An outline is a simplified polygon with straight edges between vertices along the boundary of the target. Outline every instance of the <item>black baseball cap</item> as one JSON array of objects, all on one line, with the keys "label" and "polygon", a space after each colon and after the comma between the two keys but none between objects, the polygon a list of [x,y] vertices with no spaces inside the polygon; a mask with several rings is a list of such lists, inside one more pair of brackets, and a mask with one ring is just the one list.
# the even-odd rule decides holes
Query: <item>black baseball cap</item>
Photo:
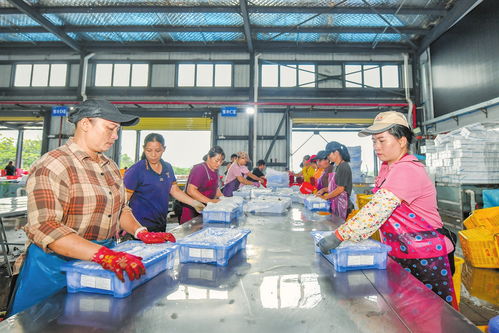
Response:
[{"label": "black baseball cap", "polygon": [[322,160],[327,159],[328,154],[329,155],[325,150],[323,150],[319,151],[316,155],[316,159],[318,160]]},{"label": "black baseball cap", "polygon": [[72,123],[76,124],[80,120],[84,118],[100,118],[114,122],[118,123],[122,126],[133,126],[139,122],[139,117],[134,115],[129,115],[121,113],[116,106],[105,100],[88,100],[77,105],[74,109],[69,112],[68,120]]}]

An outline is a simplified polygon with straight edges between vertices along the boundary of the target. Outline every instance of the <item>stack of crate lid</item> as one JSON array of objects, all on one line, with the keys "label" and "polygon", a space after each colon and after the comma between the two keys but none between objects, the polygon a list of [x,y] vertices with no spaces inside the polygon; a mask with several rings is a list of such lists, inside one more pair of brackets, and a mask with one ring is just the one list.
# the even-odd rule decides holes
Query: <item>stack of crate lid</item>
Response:
[{"label": "stack of crate lid", "polygon": [[426,153],[426,163],[428,171],[439,182],[457,183],[490,184],[499,184],[499,131],[487,124],[476,123],[444,134],[439,134],[433,142],[428,140],[422,152]]}]

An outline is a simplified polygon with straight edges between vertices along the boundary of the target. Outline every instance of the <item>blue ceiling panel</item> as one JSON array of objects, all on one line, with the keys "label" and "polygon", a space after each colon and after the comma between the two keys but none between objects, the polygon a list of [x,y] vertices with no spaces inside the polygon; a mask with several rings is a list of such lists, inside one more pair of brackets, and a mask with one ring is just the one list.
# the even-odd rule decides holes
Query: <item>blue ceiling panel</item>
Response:
[{"label": "blue ceiling panel", "polygon": [[49,33],[0,33],[0,41],[23,42],[44,42],[61,41],[58,37],[53,34]]},{"label": "blue ceiling panel", "polygon": [[146,25],[193,25],[197,26],[202,25],[241,25],[243,22],[242,17],[236,13],[156,13],[99,13],[59,14],[46,14],[46,18],[56,25],[62,25],[66,24],[71,25]]},{"label": "blue ceiling panel", "polygon": [[79,40],[106,41],[126,42],[137,41],[149,41],[160,40],[158,33],[154,32],[142,32],[138,33],[120,32],[86,32],[88,33],[69,34],[72,35],[76,35]]},{"label": "blue ceiling panel", "polygon": [[380,42],[399,42],[404,39],[401,35],[388,33],[383,34],[367,33],[359,33],[355,34],[349,33],[339,33],[336,41],[342,42],[359,43],[371,43],[375,41]]},{"label": "blue ceiling panel", "polygon": [[305,42],[318,42],[323,34],[315,33],[297,33],[293,32],[291,33],[286,33],[282,34],[278,33],[257,33],[257,39],[264,41],[268,40],[277,41],[282,41]]},{"label": "blue ceiling panel", "polygon": [[169,33],[171,39],[175,41],[188,42],[204,42],[227,41],[233,41],[244,40],[244,34],[242,33],[222,32],[218,33],[214,32],[181,32],[177,33]]},{"label": "blue ceiling panel", "polygon": [[38,26],[39,24],[35,21],[26,15],[22,14],[13,14],[11,15],[0,15],[0,26],[10,26],[14,27],[27,26]]},{"label": "blue ceiling panel", "polygon": [[299,24],[307,20],[312,19],[301,25],[302,26],[314,26],[323,25],[327,23],[326,19],[322,15],[312,18],[314,15],[309,14],[293,13],[250,13],[250,18],[251,24],[259,26],[294,26]]},{"label": "blue ceiling panel", "polygon": [[383,15],[384,20],[376,14],[325,14],[318,16],[307,14],[298,14],[294,13],[286,14],[264,13],[255,13],[250,15],[251,24],[258,26],[294,26],[299,25],[304,27],[331,26],[374,27],[380,27],[389,26],[388,22],[394,26],[404,26],[404,23],[394,15]]}]

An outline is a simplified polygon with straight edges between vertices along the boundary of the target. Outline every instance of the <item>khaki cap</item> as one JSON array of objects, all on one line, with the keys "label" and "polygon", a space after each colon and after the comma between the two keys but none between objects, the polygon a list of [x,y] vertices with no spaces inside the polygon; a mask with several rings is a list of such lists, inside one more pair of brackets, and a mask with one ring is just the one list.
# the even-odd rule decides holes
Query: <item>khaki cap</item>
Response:
[{"label": "khaki cap", "polygon": [[243,158],[247,160],[248,162],[252,162],[251,161],[247,152],[243,151],[241,151],[237,153],[238,158]]},{"label": "khaki cap", "polygon": [[408,122],[406,118],[402,113],[394,111],[388,111],[386,112],[382,112],[377,115],[373,122],[371,126],[359,132],[358,135],[360,137],[368,136],[369,135],[378,134],[386,131],[396,125],[401,125],[409,128]]}]

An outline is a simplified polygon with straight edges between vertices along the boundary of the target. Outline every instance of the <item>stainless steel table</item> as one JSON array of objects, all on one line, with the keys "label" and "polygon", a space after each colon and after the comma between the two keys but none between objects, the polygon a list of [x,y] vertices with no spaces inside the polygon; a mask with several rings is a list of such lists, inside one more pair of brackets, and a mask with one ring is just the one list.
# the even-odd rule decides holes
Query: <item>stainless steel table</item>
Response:
[{"label": "stainless steel table", "polygon": [[[250,229],[246,250],[237,254],[226,267],[204,264],[176,264],[174,271],[163,273],[134,291],[130,297],[118,299],[108,296],[81,293],[75,294],[58,293],[46,301],[0,323],[0,331],[29,332],[88,332],[113,331],[136,332],[283,332],[428,332],[437,333],[480,332],[477,328],[394,262],[389,260],[387,270],[366,270],[337,273],[322,256],[314,252],[314,245],[309,232],[313,230],[332,230],[342,222],[303,211],[303,208],[293,207],[286,216],[249,216],[231,227],[237,226]],[[198,219],[174,229],[174,234],[180,238],[204,227]]]},{"label": "stainless steel table", "polygon": [[8,259],[9,245],[23,245],[16,243],[10,243],[8,242],[3,220],[4,218],[9,217],[16,217],[25,215],[27,212],[27,199],[26,195],[21,197],[0,198],[0,245],[2,250],[4,262],[7,268],[8,275],[12,277],[12,270],[9,263]]}]

